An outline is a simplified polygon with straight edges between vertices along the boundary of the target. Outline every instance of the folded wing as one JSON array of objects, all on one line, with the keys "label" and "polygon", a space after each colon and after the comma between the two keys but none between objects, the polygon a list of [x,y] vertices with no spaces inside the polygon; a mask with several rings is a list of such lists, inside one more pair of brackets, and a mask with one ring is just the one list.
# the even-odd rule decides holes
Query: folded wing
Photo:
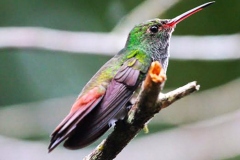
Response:
[{"label": "folded wing", "polygon": [[77,99],[68,115],[58,126],[54,131],[51,136],[51,141],[49,147],[49,152],[53,150],[60,143],[65,140],[64,147],[71,149],[78,149],[90,144],[106,132],[110,126],[111,121],[117,117],[119,117],[119,113],[125,109],[125,105],[129,100],[136,89],[143,80],[149,66],[142,63],[136,58],[132,57],[125,62],[119,69],[114,77],[111,81],[109,85],[103,84],[98,85],[94,87],[89,91],[85,93]]},{"label": "folded wing", "polygon": [[75,103],[74,103],[70,112],[66,117],[56,128],[51,135],[51,139],[49,147],[48,148],[50,153],[58,144],[59,144],[68,137],[69,137],[72,132],[76,127],[79,122],[90,112],[99,104],[104,95],[106,91],[106,87],[105,89],[104,86],[99,86],[95,87],[88,92],[88,93],[83,96],[78,98]]},{"label": "folded wing", "polygon": [[130,65],[126,62],[119,70],[111,82],[107,89],[106,93],[98,107],[97,107],[88,115],[77,125],[76,130],[65,142],[64,145],[66,148],[73,149],[77,149],[82,148],[88,145],[94,141],[107,131],[110,126],[109,123],[117,116],[120,111],[124,109],[125,105],[129,100],[141,81],[139,78],[141,73],[139,69],[134,69],[133,65],[139,63],[136,61]]}]

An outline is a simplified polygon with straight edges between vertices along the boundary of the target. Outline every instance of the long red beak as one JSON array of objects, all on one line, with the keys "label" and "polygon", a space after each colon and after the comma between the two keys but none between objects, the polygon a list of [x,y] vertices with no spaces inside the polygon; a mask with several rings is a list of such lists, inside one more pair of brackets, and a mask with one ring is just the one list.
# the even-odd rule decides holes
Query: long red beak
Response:
[{"label": "long red beak", "polygon": [[200,11],[204,8],[214,3],[216,1],[211,1],[213,2],[210,2],[203,4],[188,11],[172,19],[164,25],[171,27],[172,27],[174,26],[183,20],[192,15],[198,12],[199,11]]}]

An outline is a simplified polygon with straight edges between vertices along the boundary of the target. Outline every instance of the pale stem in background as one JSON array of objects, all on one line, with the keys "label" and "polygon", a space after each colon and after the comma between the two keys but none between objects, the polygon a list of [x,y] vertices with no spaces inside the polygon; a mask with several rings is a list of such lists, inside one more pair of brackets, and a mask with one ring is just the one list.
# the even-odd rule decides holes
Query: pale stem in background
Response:
[{"label": "pale stem in background", "polygon": [[[117,53],[121,49],[122,49],[126,41],[126,35],[123,35],[108,33],[76,32],[64,31],[43,28],[31,27],[2,27],[0,30],[0,48],[7,48],[11,47],[20,48],[38,48],[52,50],[63,51],[78,54],[86,53],[88,54],[113,55]],[[239,33],[234,35],[208,36],[173,36],[172,39],[170,53],[171,51],[171,58],[182,59],[202,59],[206,60],[211,59],[211,60],[232,59],[239,59],[240,57],[239,51],[240,47],[239,43],[240,41],[240,37]]]}]

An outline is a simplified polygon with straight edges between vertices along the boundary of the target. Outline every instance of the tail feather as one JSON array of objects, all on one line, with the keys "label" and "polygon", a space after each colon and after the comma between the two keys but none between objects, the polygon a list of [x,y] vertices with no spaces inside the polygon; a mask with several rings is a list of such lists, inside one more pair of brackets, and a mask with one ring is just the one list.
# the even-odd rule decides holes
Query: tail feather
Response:
[{"label": "tail feather", "polygon": [[55,148],[63,141],[68,138],[71,134],[73,134],[76,127],[78,123],[79,123],[85,118],[87,114],[93,110],[101,100],[103,96],[102,96],[100,97],[99,97],[93,101],[81,106],[81,107],[73,113],[69,113],[69,114],[60,124],[53,132],[51,135],[51,139],[50,144],[48,148],[49,153],[50,152]]}]

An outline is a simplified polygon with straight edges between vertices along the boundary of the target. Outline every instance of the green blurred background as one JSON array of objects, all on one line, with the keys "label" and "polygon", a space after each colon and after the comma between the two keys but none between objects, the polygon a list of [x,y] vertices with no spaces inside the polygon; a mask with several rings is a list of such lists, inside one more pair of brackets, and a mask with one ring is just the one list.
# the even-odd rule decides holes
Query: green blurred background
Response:
[{"label": "green blurred background", "polygon": [[[11,120],[18,120],[17,116],[26,115],[30,109],[32,115],[22,124],[28,126],[27,121],[38,121],[36,116],[50,115],[44,112],[49,112],[51,106],[44,107],[44,111],[39,113],[34,107],[40,107],[45,105],[36,105],[49,100],[68,97],[73,101],[81,89],[96,71],[111,57],[109,56],[91,55],[83,53],[79,54],[73,54],[65,52],[41,49],[29,48],[0,48],[0,105],[2,113],[8,113],[15,110],[13,117],[1,118],[7,126],[8,123],[12,124]],[[19,1],[13,0],[0,0],[0,27],[10,27],[14,26],[23,27],[29,26],[36,27],[44,27],[54,29],[72,31],[105,32],[110,32],[119,21],[143,1],[139,0],[114,0],[110,1],[104,0],[100,1],[68,0],[23,0]],[[165,88],[167,90],[175,88],[191,81],[196,80],[201,84],[201,92],[223,85],[240,77],[240,63],[239,59],[217,60],[190,60],[170,59],[170,62],[167,75],[168,79]],[[212,6],[179,24],[173,35],[222,35],[239,33],[240,29],[240,14],[239,10],[240,4],[240,0],[217,0],[217,2]],[[0,135],[12,138],[16,138],[32,143],[40,141],[47,146],[48,135],[50,134],[49,128],[40,130],[37,124],[33,130],[37,128],[37,134],[29,134],[17,135],[17,132],[25,132],[20,129],[6,131],[6,127],[0,127]],[[161,15],[161,18],[172,18],[193,7],[206,2],[205,0],[191,1],[193,0],[181,0]],[[152,125],[152,133],[163,128],[171,128],[176,125],[170,124]],[[57,126],[57,121],[64,117],[60,117],[55,122],[49,122],[53,126]],[[65,106],[66,110],[61,115],[66,114],[70,106]],[[19,114],[15,111],[21,110],[25,114]],[[55,114],[57,115],[58,110],[55,105]],[[10,154],[14,147],[8,150]],[[50,120],[54,119],[54,113]],[[1,160],[6,158],[0,156]],[[23,106],[23,110],[19,109]],[[44,118],[49,119],[49,117]]]}]

